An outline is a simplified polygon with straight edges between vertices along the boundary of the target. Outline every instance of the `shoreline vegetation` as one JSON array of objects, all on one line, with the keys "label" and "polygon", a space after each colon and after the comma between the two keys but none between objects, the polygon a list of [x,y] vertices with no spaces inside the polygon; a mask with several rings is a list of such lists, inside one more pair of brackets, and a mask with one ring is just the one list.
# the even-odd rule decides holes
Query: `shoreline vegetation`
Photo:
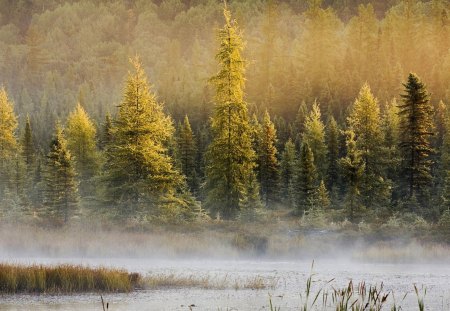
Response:
[{"label": "shoreline vegetation", "polygon": [[245,277],[235,277],[228,275],[219,276],[192,274],[158,273],[149,274],[145,276],[122,269],[64,264],[58,265],[27,265],[0,263],[0,294],[63,294],[90,293],[96,292],[103,293],[126,293],[138,290],[144,290],[178,288],[192,288],[221,290],[230,289],[238,290],[245,289],[257,290],[264,289],[274,289],[277,285],[278,279],[274,277],[251,276]]},{"label": "shoreline vegetation", "polygon": [[[130,273],[123,269],[99,268],[71,265],[61,265],[53,266],[0,264],[0,294],[61,294],[90,293],[94,292],[103,293],[131,292],[137,290],[142,290],[188,288],[198,288],[206,290],[223,290],[227,289],[242,290],[275,290],[279,284],[279,279],[271,277],[253,276],[242,278],[234,278],[227,275],[223,276],[168,274],[150,274],[144,277],[138,273]],[[334,279],[327,281],[318,281],[314,279],[315,275],[312,271],[307,279],[304,292],[300,293],[300,309],[304,311],[317,309],[321,307],[323,310],[331,308],[338,311],[350,310],[355,311],[369,310],[378,311],[388,306],[392,310],[402,310],[401,305],[407,294],[400,301],[396,301],[393,291],[386,290],[383,284],[367,284],[363,281],[355,285],[351,279],[346,286],[336,288],[333,283]],[[413,284],[419,311],[425,310],[424,300],[427,289]],[[271,295],[269,293],[269,311],[281,311],[280,307],[274,306]],[[102,305],[104,306],[103,296],[101,296]]]},{"label": "shoreline vegetation", "polygon": [[138,273],[128,273],[125,269],[97,268],[92,268],[81,266],[64,264],[55,266],[33,265],[0,264],[0,293],[5,294],[16,294],[20,293],[39,294],[43,293],[52,294],[65,294],[95,292],[130,292],[139,284],[141,277]]}]

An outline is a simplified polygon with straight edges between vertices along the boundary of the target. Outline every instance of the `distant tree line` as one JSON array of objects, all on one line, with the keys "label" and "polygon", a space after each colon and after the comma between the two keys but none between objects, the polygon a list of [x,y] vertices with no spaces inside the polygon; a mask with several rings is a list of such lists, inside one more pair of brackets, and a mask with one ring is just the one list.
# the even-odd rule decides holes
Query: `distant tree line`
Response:
[{"label": "distant tree line", "polygon": [[[448,216],[450,205],[450,165],[449,114],[445,101],[449,97],[442,92],[441,100],[433,104],[428,88],[416,74],[403,75],[404,83],[387,89],[387,95],[398,89],[398,95],[383,103],[373,93],[368,75],[362,74],[354,81],[342,81],[347,75],[335,81],[323,73],[336,67],[317,58],[323,56],[328,60],[337,54],[322,55],[321,41],[327,33],[316,33],[331,21],[332,10],[323,8],[314,0],[304,14],[305,25],[311,28],[309,49],[316,51],[306,57],[316,69],[303,67],[301,74],[309,77],[308,92],[301,85],[294,83],[297,73],[283,72],[282,78],[294,79],[289,85],[277,86],[272,73],[294,68],[279,64],[266,70],[262,77],[268,79],[266,93],[254,92],[262,96],[257,106],[248,102],[252,92],[245,93],[245,86],[259,77],[249,73],[267,66],[273,56],[264,56],[267,61],[257,65],[246,62],[243,35],[227,7],[224,11],[225,25],[218,30],[216,60],[219,70],[203,81],[205,92],[214,95],[212,109],[202,118],[196,114],[203,113],[198,106],[186,107],[186,113],[179,119],[178,100],[164,106],[151,88],[140,59],[133,57],[120,102],[112,113],[104,113],[103,121],[98,122],[87,113],[93,106],[80,92],[75,107],[63,118],[57,118],[51,104],[45,103],[38,112],[29,111],[21,131],[13,102],[5,91],[10,85],[0,91],[0,216],[5,219],[37,218],[61,225],[73,218],[97,214],[117,219],[133,219],[140,222],[153,221],[189,221],[208,216],[229,219],[243,217],[257,219],[259,211],[284,208],[292,211],[292,217],[325,214],[333,210],[341,211],[348,220],[354,223],[384,219],[395,213],[414,213],[433,222]],[[312,87],[330,92],[330,86],[337,81],[350,84],[360,83],[360,90],[353,92],[353,103],[345,107],[337,101],[342,95],[337,88],[325,96],[313,96]],[[366,20],[376,21],[372,7],[360,6],[361,21],[351,19],[349,24],[358,23],[359,39],[363,38]],[[411,10],[409,18],[423,6],[438,5],[443,16],[445,4],[437,1],[432,3],[405,2],[391,10]],[[284,110],[297,106],[295,113],[281,113],[281,103],[270,96],[278,93],[289,97],[297,92],[305,100],[287,99]],[[171,96],[188,96],[182,92],[178,93],[177,80],[171,80]],[[52,135],[35,133],[36,128],[42,129],[53,126]],[[270,1],[266,3],[269,16],[279,9]],[[367,56],[358,70],[366,70],[372,56]],[[174,53],[170,59],[177,63],[183,57]],[[55,95],[62,81],[55,81]],[[194,128],[191,124],[191,114],[197,121]],[[343,94],[352,89],[341,85]],[[370,46],[366,46],[368,54],[375,50]],[[418,60],[409,55],[411,64]],[[338,25],[332,23],[326,32]],[[449,86],[440,85],[442,91]]]}]

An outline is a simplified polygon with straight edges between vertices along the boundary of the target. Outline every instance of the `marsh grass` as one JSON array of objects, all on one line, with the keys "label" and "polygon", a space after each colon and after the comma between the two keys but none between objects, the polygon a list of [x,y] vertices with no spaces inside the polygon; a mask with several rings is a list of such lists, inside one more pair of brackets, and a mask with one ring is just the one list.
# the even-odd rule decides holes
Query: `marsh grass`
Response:
[{"label": "marsh grass", "polygon": [[23,266],[8,264],[0,264],[0,293],[10,294],[23,293],[60,293],[65,294],[69,293],[92,292],[129,292],[139,285],[140,281],[140,275],[136,274],[129,274],[126,270],[101,268],[92,268],[81,266],[68,265],[50,266],[37,265]]},{"label": "marsh grass", "polygon": [[[397,305],[393,291],[388,291],[384,290],[383,282],[379,285],[367,286],[365,282],[361,282],[356,285],[350,280],[347,286],[340,288],[328,287],[334,280],[327,281],[313,294],[313,287],[315,274],[311,272],[315,263],[313,262],[310,275],[306,281],[306,287],[304,293],[299,294],[302,301],[299,311],[320,310],[349,311],[380,311],[384,310],[397,311],[404,310],[401,306]],[[419,289],[414,283],[414,290],[416,295],[419,311],[425,311],[425,306],[424,299],[426,295],[426,288],[422,287]],[[269,304],[268,309],[271,311],[281,311],[281,308],[274,305],[271,297],[269,294]],[[404,294],[402,301],[405,300],[407,294]],[[391,297],[392,302],[389,304],[388,298]]]},{"label": "marsh grass", "polygon": [[247,289],[255,290],[270,289],[274,289],[278,282],[278,278],[269,277],[269,278],[260,276],[242,277],[231,277],[227,274],[222,276],[202,275],[190,275],[176,274],[172,273],[168,274],[160,273],[162,274],[151,274],[142,279],[141,285],[146,289],[182,288],[188,288],[211,289],[217,290],[232,289],[238,290]]}]

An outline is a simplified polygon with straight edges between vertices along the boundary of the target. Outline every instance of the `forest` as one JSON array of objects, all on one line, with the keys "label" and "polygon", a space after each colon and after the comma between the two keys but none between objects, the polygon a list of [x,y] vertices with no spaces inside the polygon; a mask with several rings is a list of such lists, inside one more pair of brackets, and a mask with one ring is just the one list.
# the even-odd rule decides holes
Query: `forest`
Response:
[{"label": "forest", "polygon": [[435,228],[450,235],[450,5],[447,0],[420,1],[416,0],[320,0],[298,1],[254,0],[244,1],[182,0],[124,1],[0,0],[0,209],[0,221],[33,223],[44,226],[58,226],[95,219],[138,224],[204,222],[226,220],[253,222],[283,217],[318,227],[338,222],[363,226],[367,224]]}]

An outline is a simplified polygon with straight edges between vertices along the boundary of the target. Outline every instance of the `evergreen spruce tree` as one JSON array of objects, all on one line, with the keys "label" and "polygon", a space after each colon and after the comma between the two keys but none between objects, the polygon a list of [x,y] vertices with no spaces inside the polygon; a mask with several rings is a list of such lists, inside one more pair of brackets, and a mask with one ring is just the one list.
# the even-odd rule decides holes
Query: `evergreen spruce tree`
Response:
[{"label": "evergreen spruce tree", "polygon": [[224,7],[225,25],[219,32],[220,47],[216,57],[219,62],[220,70],[211,80],[216,89],[214,115],[211,123],[213,139],[208,149],[206,173],[206,187],[207,193],[206,206],[212,210],[219,211],[222,216],[228,219],[234,217],[247,199],[249,188],[252,183],[255,166],[255,153],[252,147],[251,130],[248,118],[247,105],[244,100],[244,71],[245,63],[241,56],[243,45],[242,39],[236,22],[232,20],[229,10]]},{"label": "evergreen spruce tree", "polygon": [[111,115],[108,112],[105,116],[105,119],[102,125],[102,128],[100,140],[100,148],[101,150],[105,150],[107,146],[112,140],[113,134],[112,136],[113,122]]},{"label": "evergreen spruce tree", "polygon": [[316,191],[316,201],[315,203],[318,208],[323,209],[327,209],[330,205],[331,204],[329,194],[327,189],[323,180],[322,180],[319,185],[319,186]]},{"label": "evergreen spruce tree", "polygon": [[14,112],[12,103],[9,99],[6,90],[2,87],[0,90],[0,177],[0,198],[3,198],[3,196],[7,190],[14,191],[13,179],[14,177],[14,169],[17,155],[19,150],[19,146],[16,137],[16,130],[18,125],[17,118]]},{"label": "evergreen spruce tree", "polygon": [[405,88],[405,92],[402,96],[403,102],[399,105],[400,127],[400,145],[402,160],[402,169],[400,179],[402,183],[403,195],[410,199],[415,196],[419,199],[419,203],[423,205],[427,202],[428,190],[432,180],[431,170],[432,164],[430,156],[433,152],[430,141],[430,138],[433,134],[432,130],[433,126],[432,116],[433,112],[426,87],[421,81],[417,75],[411,73],[408,78],[407,82],[403,84]]},{"label": "evergreen spruce tree", "polygon": [[386,105],[382,121],[383,151],[384,159],[383,163],[385,175],[388,179],[392,180],[396,180],[398,173],[398,167],[400,163],[400,157],[398,145],[399,145],[399,137],[400,133],[399,126],[399,120],[397,103],[396,98]]},{"label": "evergreen spruce tree", "polygon": [[[22,156],[25,163],[26,164],[27,172],[29,172],[33,171],[35,160],[35,149],[32,132],[31,124],[29,116],[27,116],[25,128],[21,143]],[[32,175],[27,173],[27,175]]]},{"label": "evergreen spruce tree", "polygon": [[78,207],[78,192],[76,174],[74,167],[74,162],[70,152],[67,147],[67,142],[63,134],[63,130],[59,123],[56,126],[55,133],[50,144],[50,150],[47,155],[45,172],[44,177],[45,186],[44,201],[46,208],[46,213],[53,217],[57,223],[67,223],[72,216],[76,214]]},{"label": "evergreen spruce tree", "polygon": [[314,164],[314,158],[313,153],[310,148],[307,142],[304,142],[302,145],[300,155],[297,166],[297,170],[294,183],[294,192],[296,212],[300,215],[305,211],[311,209],[315,204],[315,200],[316,192],[318,184],[317,179],[317,173],[316,168]]},{"label": "evergreen spruce tree", "polygon": [[119,216],[132,217],[145,221],[149,215],[154,215],[171,218],[188,216],[193,203],[192,199],[184,189],[183,177],[173,166],[173,160],[168,156],[167,143],[173,137],[174,129],[171,118],[163,113],[163,106],[156,101],[155,95],[151,93],[149,83],[138,58],[132,60],[133,72],[129,72],[122,101],[112,131],[112,141],[107,145],[104,182],[106,190],[106,199],[118,209]]},{"label": "evergreen spruce tree", "polygon": [[283,152],[281,157],[280,168],[280,181],[281,185],[280,193],[281,201],[289,207],[293,207],[294,197],[293,193],[294,185],[294,180],[296,172],[296,167],[297,161],[295,145],[290,138],[285,144]]},{"label": "evergreen spruce tree", "polygon": [[68,118],[65,133],[67,137],[67,146],[75,161],[75,166],[80,183],[79,188],[80,194],[83,196],[93,195],[96,187],[92,180],[92,179],[97,173],[99,164],[96,146],[96,129],[93,123],[82,106],[78,103],[74,111],[71,112]]},{"label": "evergreen spruce tree", "polygon": [[387,196],[385,192],[388,186],[382,174],[381,160],[382,156],[382,134],[381,127],[380,110],[376,99],[371,92],[370,87],[365,83],[360,91],[358,96],[353,105],[348,121],[350,127],[355,134],[356,140],[356,147],[359,151],[364,162],[364,171],[360,188],[363,202],[366,207],[372,207],[378,203],[379,206],[386,204]]},{"label": "evergreen spruce tree", "polygon": [[261,195],[264,203],[267,208],[277,201],[278,195],[279,169],[276,146],[276,130],[270,118],[269,113],[265,110],[263,121],[259,134],[258,165]]},{"label": "evergreen spruce tree", "polygon": [[196,162],[195,164],[197,150],[195,138],[190,124],[187,114],[184,119],[183,124],[180,125],[177,137],[178,150],[181,169],[182,172],[186,177],[189,188],[193,194],[197,195],[199,190],[199,183],[196,171]]},{"label": "evergreen spruce tree", "polygon": [[327,159],[327,164],[326,185],[328,189],[333,190],[337,186],[339,177],[338,158],[339,160],[339,128],[335,120],[332,115],[328,122],[326,130]]},{"label": "evergreen spruce tree", "polygon": [[442,209],[450,209],[450,117],[447,117],[445,123],[445,129],[443,137],[443,142],[441,148],[441,167],[443,183],[441,194],[443,203]]},{"label": "evergreen spruce tree", "polygon": [[359,215],[362,208],[360,190],[361,179],[365,169],[365,165],[362,153],[356,146],[355,134],[351,129],[346,132],[346,141],[347,155],[339,160],[339,163],[343,177],[346,182],[347,187],[346,198],[346,208],[348,217],[351,222],[354,222]]},{"label": "evergreen spruce tree", "polygon": [[302,142],[307,143],[311,150],[314,155],[314,164],[317,169],[318,174],[320,178],[324,178],[327,166],[326,163],[326,159],[327,149],[325,143],[325,127],[321,119],[321,114],[320,110],[319,105],[315,102],[309,114],[306,118],[304,127],[305,129],[303,136]]},{"label": "evergreen spruce tree", "polygon": [[21,139],[21,148],[22,158],[20,162],[18,157],[16,163],[16,177],[19,177],[19,172],[21,176],[22,174],[21,181],[23,189],[23,196],[24,204],[30,203],[31,195],[32,197],[34,187],[33,182],[35,170],[35,160],[36,156],[30,120],[29,116],[27,116],[24,133]]}]

